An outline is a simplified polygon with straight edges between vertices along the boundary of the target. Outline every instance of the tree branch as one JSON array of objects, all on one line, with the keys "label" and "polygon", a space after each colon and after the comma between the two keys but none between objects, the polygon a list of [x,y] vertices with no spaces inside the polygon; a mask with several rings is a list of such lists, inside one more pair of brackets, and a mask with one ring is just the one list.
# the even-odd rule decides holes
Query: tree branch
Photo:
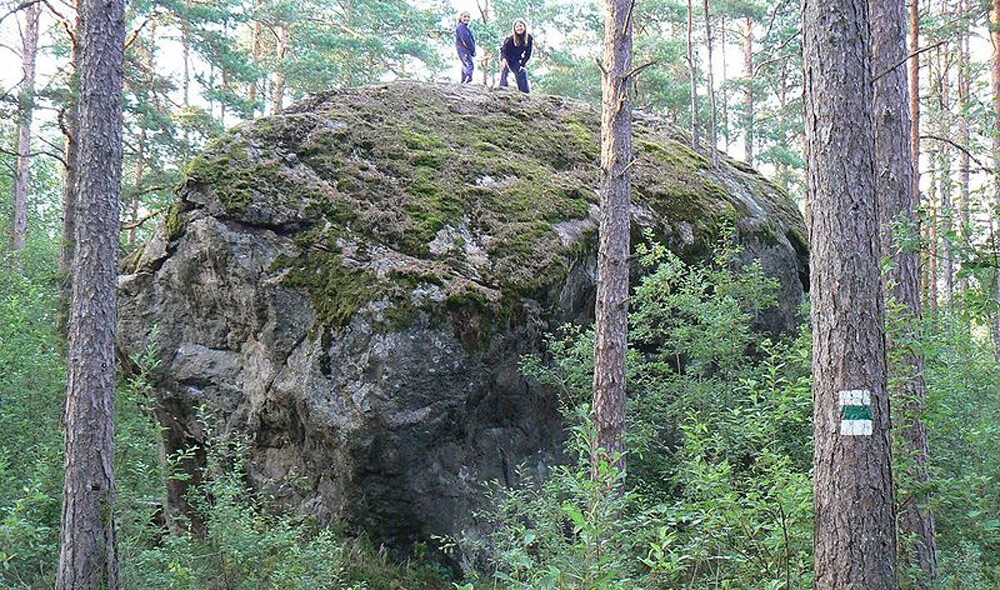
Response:
[{"label": "tree branch", "polygon": [[[790,53],[765,60],[757,65],[753,70],[754,77],[758,74],[764,66],[779,60],[784,59],[790,56]],[[767,53],[780,52],[786,47],[801,34],[800,29],[787,38],[772,51]]]},{"label": "tree branch", "polygon": [[139,227],[147,221],[160,215],[164,213],[165,209],[161,209],[153,212],[131,223],[123,223],[121,226],[121,231],[126,231],[134,229]]},{"label": "tree branch", "polygon": [[604,77],[608,76],[608,72],[604,66],[600,58],[595,57],[595,61],[599,69]]},{"label": "tree branch", "polygon": [[125,51],[128,51],[134,42],[138,39],[140,34],[145,27],[153,18],[156,14],[154,13],[149,16],[135,29],[131,33],[125,42],[124,47]]},{"label": "tree branch", "polygon": [[973,154],[971,152],[967,147],[963,146],[948,138],[932,135],[920,135],[919,138],[933,140],[949,144],[964,153],[974,162],[979,166],[979,171],[995,174],[997,173],[997,169],[986,165]]},{"label": "tree branch", "polygon": [[904,64],[911,59],[916,57],[922,53],[938,47],[946,43],[948,40],[944,40],[930,46],[921,48],[911,53],[897,63],[873,77],[873,82],[877,81],[897,68]]},{"label": "tree branch", "polygon": [[51,157],[64,163],[65,163],[61,156],[48,151],[38,151],[30,152],[26,154],[22,154],[16,151],[8,150],[4,148],[0,148],[0,154],[15,157],[19,157],[23,156],[28,157],[33,157],[42,155]]},{"label": "tree branch", "polygon": [[623,76],[623,81],[628,82],[632,77],[636,76],[643,70],[647,68],[658,64],[658,61],[654,60],[641,65],[632,69]]},{"label": "tree branch", "polygon": [[43,0],[26,0],[12,8],[6,13],[0,16],[0,24],[8,17],[24,9],[29,7],[42,1]]},{"label": "tree branch", "polygon": [[624,36],[629,29],[633,15],[635,6],[636,4],[636,0],[631,0],[624,22],[623,28],[620,35]]}]

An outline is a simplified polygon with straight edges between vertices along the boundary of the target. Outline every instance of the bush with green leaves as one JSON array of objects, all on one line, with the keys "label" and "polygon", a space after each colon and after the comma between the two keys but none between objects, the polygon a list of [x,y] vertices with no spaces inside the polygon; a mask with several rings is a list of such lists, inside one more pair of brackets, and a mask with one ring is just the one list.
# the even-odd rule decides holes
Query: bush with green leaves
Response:
[{"label": "bush with green leaves", "polygon": [[[811,481],[811,402],[807,337],[779,345],[755,335],[754,316],[775,302],[776,282],[765,277],[758,265],[743,265],[731,230],[725,228],[710,264],[691,266],[658,244],[638,248],[641,262],[651,270],[635,288],[630,315],[628,473],[624,478],[611,472],[592,482],[588,463],[590,434],[588,401],[593,369],[593,331],[568,325],[548,339],[546,355],[524,358],[523,373],[555,389],[572,432],[569,453],[579,459],[573,466],[555,468],[547,481],[508,489],[493,487],[495,509],[483,516],[496,527],[489,538],[465,539],[461,546],[473,572],[471,587],[588,589],[693,588],[789,589],[810,587],[812,508]],[[609,492],[622,480],[625,492]]]}]

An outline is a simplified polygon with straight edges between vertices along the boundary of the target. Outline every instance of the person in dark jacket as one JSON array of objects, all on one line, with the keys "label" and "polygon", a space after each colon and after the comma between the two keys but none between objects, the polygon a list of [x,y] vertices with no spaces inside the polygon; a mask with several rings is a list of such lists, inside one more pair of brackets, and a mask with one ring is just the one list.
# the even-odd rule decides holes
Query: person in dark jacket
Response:
[{"label": "person in dark jacket", "polygon": [[501,50],[502,68],[500,87],[508,87],[507,77],[509,73],[513,73],[519,90],[524,93],[529,93],[529,86],[527,76],[526,65],[532,55],[533,38],[527,31],[525,20],[517,19],[513,25],[513,34],[505,39]]},{"label": "person in dark jacket", "polygon": [[474,66],[475,46],[475,39],[468,25],[471,19],[471,13],[464,11],[460,13],[456,30],[456,48],[462,64],[461,83],[468,83],[472,82]]}]

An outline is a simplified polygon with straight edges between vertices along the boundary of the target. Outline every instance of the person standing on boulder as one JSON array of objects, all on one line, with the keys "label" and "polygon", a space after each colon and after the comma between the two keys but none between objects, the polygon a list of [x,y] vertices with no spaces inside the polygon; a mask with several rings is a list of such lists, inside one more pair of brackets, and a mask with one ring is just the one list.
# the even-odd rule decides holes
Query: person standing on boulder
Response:
[{"label": "person standing on boulder", "polygon": [[529,93],[529,86],[527,77],[526,66],[531,57],[533,45],[533,38],[527,31],[526,21],[517,18],[513,25],[513,34],[504,41],[501,51],[503,65],[501,76],[500,87],[508,87],[507,77],[509,73],[513,73],[519,90],[524,93]]},{"label": "person standing on boulder", "polygon": [[461,83],[471,83],[473,75],[474,65],[473,57],[475,56],[475,39],[468,25],[471,19],[471,15],[467,10],[460,13],[456,30],[456,48],[462,64]]}]

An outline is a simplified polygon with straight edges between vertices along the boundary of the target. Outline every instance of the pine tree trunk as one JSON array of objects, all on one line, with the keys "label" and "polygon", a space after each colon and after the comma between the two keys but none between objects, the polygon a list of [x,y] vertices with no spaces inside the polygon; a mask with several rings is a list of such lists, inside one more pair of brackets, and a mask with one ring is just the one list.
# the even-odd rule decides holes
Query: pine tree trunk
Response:
[{"label": "pine tree trunk", "polygon": [[880,251],[874,165],[873,81],[867,0],[803,0],[803,17],[807,146],[811,200],[811,281],[813,344],[814,406],[815,590],[895,590],[895,533],[889,407],[885,359],[884,311],[879,266]]},{"label": "pine tree trunk", "polygon": [[190,3],[190,0],[185,0],[185,10],[181,24],[182,62],[183,66],[182,85],[182,103],[184,107],[190,106],[190,91],[191,69],[190,51],[191,45]]},{"label": "pine tree trunk", "polygon": [[[993,0],[990,14],[991,28],[991,37],[993,49],[992,62],[993,107],[995,116],[1000,120],[1000,0]],[[994,320],[993,332],[995,347],[995,357],[1000,363],[1000,312],[998,312]],[[993,146],[994,166],[1000,169],[1000,131],[993,129]],[[995,270],[994,293],[996,301],[1000,304],[1000,265]],[[1000,175],[994,175],[995,206],[1000,210]]]},{"label": "pine tree trunk", "polygon": [[[958,83],[959,105],[959,142],[966,149],[960,150],[959,159],[959,200],[958,205],[959,213],[958,218],[960,226],[958,234],[959,238],[959,248],[966,251],[969,247],[970,211],[970,159],[968,151],[970,147],[971,138],[969,121],[970,101],[970,65],[971,59],[969,47],[969,38],[968,25],[964,25],[959,41],[959,74]],[[958,290],[963,293],[968,287],[968,280],[964,277],[960,277],[958,284]],[[968,14],[968,5],[967,0],[961,0],[959,9],[962,15]]]},{"label": "pine tree trunk", "polygon": [[717,134],[717,114],[716,96],[714,87],[713,64],[713,41],[712,37],[710,4],[709,0],[704,0],[704,11],[707,52],[707,81],[710,105],[710,125],[708,137],[710,143],[709,149],[712,165],[717,167],[719,164],[718,141]]},{"label": "pine tree trunk", "polygon": [[134,187],[132,196],[130,200],[129,223],[127,243],[130,246],[134,246],[136,240],[138,225],[137,226],[140,200],[146,165],[145,160],[145,144],[148,140],[144,128],[140,133],[139,139],[137,143],[136,164]]},{"label": "pine tree trunk", "polygon": [[693,10],[693,0],[688,0],[687,17],[687,57],[689,68],[690,102],[691,132],[691,147],[696,150],[699,149],[700,139],[699,110],[697,88],[697,68],[696,55],[694,49],[693,33],[694,29]]},{"label": "pine tree trunk", "polygon": [[720,83],[722,116],[723,126],[724,149],[726,154],[729,155],[731,141],[730,134],[729,111],[728,106],[729,96],[727,90],[728,73],[727,50],[727,38],[726,17],[722,14],[720,25],[720,32],[722,52],[721,51],[722,69],[722,79]]},{"label": "pine tree trunk", "polygon": [[[252,41],[252,60],[255,67],[259,67],[262,51],[263,23],[256,19],[253,26]],[[256,114],[257,109],[258,89],[259,84],[256,76],[251,83],[249,89],[249,102],[252,104],[250,112],[246,115],[248,119],[253,119]],[[261,4],[257,1],[256,9],[260,10]],[[259,16],[254,17],[259,19]]]},{"label": "pine tree trunk", "polygon": [[41,2],[30,5],[24,9],[26,20],[22,35],[22,73],[21,90],[18,97],[18,128],[17,159],[15,175],[13,221],[11,235],[11,245],[13,250],[18,251],[24,249],[27,232],[28,218],[28,201],[31,179],[31,131],[34,109],[34,100],[35,70],[39,36],[39,19],[41,6]]},{"label": "pine tree trunk", "polygon": [[[909,77],[909,90],[911,123],[910,132],[910,151],[912,160],[913,180],[913,197],[919,208],[920,198],[920,143],[919,139],[920,133],[919,73],[920,57],[916,55],[908,61]],[[909,7],[909,44],[910,52],[916,52],[919,47],[919,0],[910,0]],[[918,222],[918,234],[919,236],[919,220]]]},{"label": "pine tree trunk", "polygon": [[[910,139],[911,128],[907,74],[905,69],[907,25],[905,0],[869,0],[872,23],[873,71],[887,73],[877,80],[874,87],[876,186],[880,215],[882,258],[892,260],[884,279],[885,296],[896,301],[903,309],[903,316],[896,321],[900,330],[897,341],[888,341],[890,356],[894,361],[889,370],[891,383],[897,384],[891,392],[893,404],[902,404],[903,414],[896,434],[906,459],[902,487],[910,493],[899,500],[899,525],[905,545],[900,549],[903,562],[919,567],[925,581],[936,579],[936,548],[934,515],[924,490],[929,479],[928,467],[929,455],[927,433],[921,418],[926,405],[926,385],[924,379],[924,358],[918,354],[906,353],[907,349],[919,349],[921,334],[919,330],[921,315],[919,262],[917,253],[904,249],[895,239],[894,227],[901,226],[916,232],[917,224],[915,185]],[[921,582],[918,587],[928,587]]]},{"label": "pine tree trunk", "polygon": [[753,56],[753,21],[749,16],[746,20],[746,34],[744,38],[743,55],[744,60],[745,86],[744,90],[746,110],[745,119],[745,162],[750,165],[754,163],[755,123],[754,113],[755,105]]},{"label": "pine tree trunk", "polygon": [[[63,222],[60,256],[60,269],[63,279],[60,308],[65,311],[60,318],[60,333],[68,328],[72,310],[69,304],[72,292],[73,266],[75,254],[76,226],[76,195],[78,166],[79,94],[79,42],[77,38],[70,40],[71,50],[69,69],[71,73],[70,80],[70,97],[60,114],[60,123],[65,143],[62,200]],[[83,29],[78,16],[74,25],[76,34]]]},{"label": "pine tree trunk", "polygon": [[122,95],[124,39],[124,0],[80,0],[78,28],[80,91],[77,197],[79,202],[78,213],[68,357],[68,384],[65,411],[65,471],[57,590],[117,590],[120,586],[114,516],[114,421],[116,296],[122,156]]},{"label": "pine tree trunk", "polygon": [[273,114],[280,114],[283,109],[283,101],[285,89],[285,78],[282,72],[282,64],[287,50],[288,36],[288,30],[286,25],[283,24],[278,26],[278,34],[276,52],[276,56],[275,81],[273,95],[273,102],[272,106]]},{"label": "pine tree trunk", "polygon": [[[952,228],[953,210],[953,193],[954,183],[952,173],[952,159],[953,149],[948,143],[942,142],[938,150],[940,177],[940,205],[938,210],[940,219],[940,261],[944,282],[944,299],[950,302],[954,289],[954,269],[953,244],[950,237]],[[943,138],[950,137],[952,128],[951,103],[951,54],[949,43],[939,48],[939,75],[940,79],[939,108],[937,120],[939,126],[938,135]],[[942,16],[950,19],[953,15],[945,11]]]},{"label": "pine tree trunk", "polygon": [[592,475],[596,478],[601,460],[614,460],[621,474],[626,466],[624,437],[626,396],[625,367],[627,344],[628,259],[630,230],[630,181],[629,166],[632,156],[631,101],[629,83],[632,59],[632,20],[629,0],[605,0],[606,7],[604,53],[602,78],[601,209],[597,291],[595,313],[595,359],[593,389],[593,415],[596,434],[591,454]]}]

